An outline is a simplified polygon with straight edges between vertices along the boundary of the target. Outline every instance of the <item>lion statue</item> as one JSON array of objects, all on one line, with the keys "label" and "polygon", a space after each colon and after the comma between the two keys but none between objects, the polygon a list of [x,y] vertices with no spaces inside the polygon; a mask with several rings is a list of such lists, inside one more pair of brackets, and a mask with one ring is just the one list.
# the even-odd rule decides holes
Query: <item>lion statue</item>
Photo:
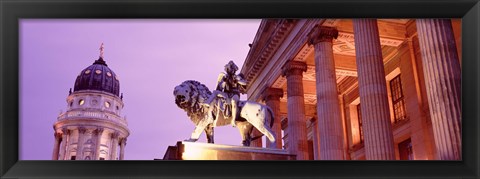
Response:
[{"label": "lion statue", "polygon": [[[174,88],[175,103],[180,108],[187,112],[188,116],[195,125],[195,128],[190,138],[185,141],[197,141],[202,131],[205,131],[208,143],[214,143],[214,132],[213,128],[217,126],[223,126],[230,125],[231,118],[218,111],[222,108],[218,105],[209,106],[203,103],[213,94],[205,85],[197,81],[191,80],[187,80]],[[274,116],[272,111],[268,106],[250,101],[239,101],[237,106],[239,111],[235,121],[236,126],[239,130],[242,137],[242,142],[243,146],[250,146],[251,141],[262,136],[250,136],[254,127],[264,135],[272,142],[275,142],[275,138],[271,128],[273,124]],[[221,104],[220,96],[215,98],[215,103]],[[208,114],[210,106],[214,108],[212,114]]]}]

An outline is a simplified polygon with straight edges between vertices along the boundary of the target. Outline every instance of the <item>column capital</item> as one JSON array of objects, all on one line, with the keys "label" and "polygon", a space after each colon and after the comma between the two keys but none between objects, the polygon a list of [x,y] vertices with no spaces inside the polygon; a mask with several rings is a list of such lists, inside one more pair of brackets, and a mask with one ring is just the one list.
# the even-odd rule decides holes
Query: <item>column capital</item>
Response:
[{"label": "column capital", "polygon": [[307,65],[305,62],[289,60],[283,65],[282,70],[282,76],[287,76],[287,77],[291,75],[302,75],[304,74],[302,73],[307,71]]},{"label": "column capital", "polygon": [[121,138],[120,140],[120,144],[126,145],[127,138]]},{"label": "column capital", "polygon": [[94,130],[95,134],[98,134],[96,135],[101,134],[102,134],[104,130],[104,128],[102,127],[97,128],[95,131]]},{"label": "column capital", "polygon": [[332,27],[322,26],[317,25],[315,26],[314,26],[307,36],[308,38],[308,44],[311,45],[315,45],[316,43],[323,42],[332,42],[333,39],[338,37],[338,31],[336,28]]},{"label": "column capital", "polygon": [[54,135],[55,139],[59,139],[63,137],[62,136],[63,134],[59,132],[55,132]]},{"label": "column capital", "polygon": [[119,137],[119,132],[115,132],[110,134],[111,138],[115,138]]},{"label": "column capital", "polygon": [[70,130],[66,127],[62,127],[64,128],[61,128],[62,133],[66,135],[70,134]]},{"label": "column capital", "polygon": [[284,94],[283,89],[279,88],[265,87],[262,92],[263,96],[262,97],[264,101],[273,100],[278,100],[283,97]]},{"label": "column capital", "polygon": [[88,130],[84,127],[79,127],[78,129],[79,133],[83,134]]}]

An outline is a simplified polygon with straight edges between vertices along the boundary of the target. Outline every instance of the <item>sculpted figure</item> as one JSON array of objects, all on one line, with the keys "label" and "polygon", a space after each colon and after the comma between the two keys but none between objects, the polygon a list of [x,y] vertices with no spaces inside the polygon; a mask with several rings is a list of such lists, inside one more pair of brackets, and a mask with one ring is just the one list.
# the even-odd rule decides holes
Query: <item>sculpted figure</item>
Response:
[{"label": "sculpted figure", "polygon": [[[235,128],[235,120],[237,117],[237,103],[240,97],[240,93],[245,94],[246,82],[241,74],[237,75],[236,72],[239,69],[233,61],[229,61],[229,63],[225,65],[225,73],[220,73],[219,77],[218,77],[216,89],[206,102],[205,105],[209,106],[214,105],[214,98],[221,97],[225,99],[224,105],[220,105],[221,109],[220,111],[224,111],[225,117],[231,117],[231,125]],[[213,108],[210,108],[209,115],[213,110]]]},{"label": "sculpted figure", "polygon": [[[271,128],[273,124],[274,116],[272,110],[267,106],[251,101],[236,101],[235,110],[239,112],[238,117],[233,120],[232,121],[231,116],[225,116],[225,112],[221,112],[222,104],[228,103],[225,97],[232,94],[228,94],[229,90],[224,90],[231,87],[226,85],[223,91],[219,90],[213,94],[205,85],[193,80],[188,80],[175,87],[173,94],[175,97],[175,102],[177,106],[187,112],[188,116],[195,125],[195,128],[190,138],[185,141],[197,141],[201,133],[205,131],[208,143],[214,143],[213,136],[213,127],[220,126],[230,125],[233,121],[239,130],[242,137],[242,144],[245,146],[249,146],[251,141],[262,136],[250,136],[254,126],[256,128],[272,142],[275,142],[275,138]],[[212,102],[206,103],[211,100]]]}]

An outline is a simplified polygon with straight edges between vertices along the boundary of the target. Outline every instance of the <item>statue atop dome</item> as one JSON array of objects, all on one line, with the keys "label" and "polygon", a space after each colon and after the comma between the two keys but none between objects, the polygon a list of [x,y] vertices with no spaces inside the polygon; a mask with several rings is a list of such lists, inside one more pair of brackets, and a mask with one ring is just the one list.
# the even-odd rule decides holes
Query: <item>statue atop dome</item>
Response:
[{"label": "statue atop dome", "polygon": [[99,47],[100,53],[99,57],[102,59],[103,59],[104,55],[104,44],[102,41],[100,48]]},{"label": "statue atop dome", "polygon": [[103,58],[104,56],[104,43],[102,43],[99,49],[100,51],[99,57],[94,63],[83,70],[80,73],[77,77],[74,87],[73,92],[84,90],[94,90],[106,92],[112,94],[116,96],[120,96],[120,85],[119,79],[112,69],[110,69]]}]

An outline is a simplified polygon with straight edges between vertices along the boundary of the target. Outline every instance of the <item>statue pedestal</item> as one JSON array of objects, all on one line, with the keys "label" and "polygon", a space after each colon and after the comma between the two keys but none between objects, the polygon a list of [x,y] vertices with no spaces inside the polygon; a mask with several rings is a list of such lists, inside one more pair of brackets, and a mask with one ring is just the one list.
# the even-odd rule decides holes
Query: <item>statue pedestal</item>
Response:
[{"label": "statue pedestal", "polygon": [[204,143],[199,143],[179,141],[175,146],[169,146],[164,156],[163,160],[295,160],[295,155],[290,154],[285,150],[254,147],[250,147],[227,145],[223,145]]}]

